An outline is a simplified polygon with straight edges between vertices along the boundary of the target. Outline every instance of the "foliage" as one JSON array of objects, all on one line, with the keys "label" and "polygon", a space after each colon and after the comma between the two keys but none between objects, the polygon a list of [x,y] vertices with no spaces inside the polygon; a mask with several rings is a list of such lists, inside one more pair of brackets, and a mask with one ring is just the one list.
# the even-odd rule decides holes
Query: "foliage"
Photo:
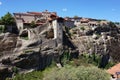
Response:
[{"label": "foliage", "polygon": [[65,26],[65,30],[69,37],[71,37],[70,28],[69,28]]},{"label": "foliage", "polygon": [[[15,78],[14,78],[10,80],[42,80],[43,76],[43,73],[40,71],[33,71],[33,72],[25,74],[17,74]],[[8,80],[9,80],[9,79],[8,78]]]},{"label": "foliage", "polygon": [[[96,67],[99,66],[100,61],[101,57],[99,54],[90,54],[92,55],[85,53],[80,56],[79,55],[79,59],[74,59],[71,61],[69,61],[70,55],[68,50],[66,50],[65,52],[64,50],[64,54],[63,57],[62,62],[64,65],[64,67],[59,69],[60,68],[55,67],[55,63],[51,63],[53,64],[49,67],[48,67],[43,71],[35,71],[30,73],[24,74],[17,74],[15,78],[11,79],[14,80],[110,80],[109,77],[110,79],[110,75],[109,75],[104,71],[106,70],[103,70]],[[113,64],[111,61],[107,66],[108,69],[110,67],[113,66]],[[26,51],[28,52],[31,50]]]},{"label": "foliage", "polygon": [[95,66],[99,66],[100,61],[101,59],[100,55],[94,54],[90,55],[90,54],[83,53],[85,54],[80,55],[78,59],[73,59],[73,60],[68,62],[69,65],[78,66],[89,66],[94,65]]},{"label": "foliage", "polygon": [[8,25],[14,25],[15,24],[15,20],[13,16],[11,16],[13,15],[8,12],[9,13],[5,14],[2,18],[1,16],[1,21],[0,19],[1,24]]},{"label": "foliage", "polygon": [[86,29],[83,27],[79,28],[84,31]]},{"label": "foliage", "polygon": [[78,18],[80,16],[75,15],[74,18]]},{"label": "foliage", "polygon": [[2,21],[0,17],[0,26],[2,23]]},{"label": "foliage", "polygon": [[[60,69],[56,67],[55,68],[55,63],[51,63],[53,64],[51,66],[46,68],[45,70],[41,71],[35,71],[30,73],[24,74],[17,74],[15,78],[11,79],[14,80],[109,80],[110,76],[103,70],[96,67],[94,67],[99,65],[100,57],[101,59],[100,55],[96,54],[91,55],[87,54],[86,53],[80,56],[79,55],[79,59],[74,59],[71,61],[69,61],[69,56],[70,58],[69,51],[65,51],[63,57],[62,62],[64,62],[64,67]],[[108,66],[109,68],[109,65]]]},{"label": "foliage", "polygon": [[34,21],[33,20],[30,24],[31,29],[32,28],[36,27],[36,25]]},{"label": "foliage", "polygon": [[24,37],[20,37],[25,40],[29,40],[28,36]]},{"label": "foliage", "polygon": [[33,51],[33,50],[25,50],[24,53],[34,52]]},{"label": "foliage", "polygon": [[120,25],[120,22],[114,22],[114,24]]},{"label": "foliage", "polygon": [[87,67],[82,66],[76,67],[70,66],[66,66],[60,69],[53,69],[49,72],[46,74],[45,75],[43,80],[110,80],[110,75],[108,75],[105,71],[93,66]]},{"label": "foliage", "polygon": [[[90,54],[92,55],[85,53],[81,55],[80,55],[78,59],[74,59],[71,61],[67,61],[66,63],[70,65],[77,66],[86,66],[95,65],[93,66],[99,67],[101,60],[101,55],[97,54]],[[111,61],[110,60],[104,69],[108,69],[114,65],[115,65],[115,62]],[[65,60],[64,61],[65,63]]]},{"label": "foliage", "polygon": [[108,69],[116,64],[115,62],[111,61],[109,61],[105,68],[106,69]]},{"label": "foliage", "polygon": [[71,18],[68,16],[64,17],[67,18]]},{"label": "foliage", "polygon": [[5,29],[5,27],[1,25],[0,26],[0,33],[3,33]]},{"label": "foliage", "polygon": [[16,75],[18,72],[18,68],[17,67],[13,67],[12,70]]},{"label": "foliage", "polygon": [[64,51],[62,56],[62,60],[61,61],[63,65],[67,65],[65,64],[69,63],[70,55],[69,51]]},{"label": "foliage", "polygon": [[109,22],[109,26],[112,27],[116,27],[115,23],[111,22]]}]

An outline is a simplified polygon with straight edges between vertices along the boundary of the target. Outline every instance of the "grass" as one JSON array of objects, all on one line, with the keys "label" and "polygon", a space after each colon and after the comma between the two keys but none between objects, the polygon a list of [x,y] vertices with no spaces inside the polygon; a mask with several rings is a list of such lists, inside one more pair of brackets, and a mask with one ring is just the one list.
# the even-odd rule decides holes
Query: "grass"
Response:
[{"label": "grass", "polygon": [[33,50],[25,50],[24,53],[34,52],[33,51]]},{"label": "grass", "polygon": [[[10,80],[38,80],[42,80],[43,76],[43,73],[40,71],[33,71],[33,72],[25,74],[17,74],[15,78],[14,78]],[[8,80],[9,80],[11,79],[7,79]]]}]

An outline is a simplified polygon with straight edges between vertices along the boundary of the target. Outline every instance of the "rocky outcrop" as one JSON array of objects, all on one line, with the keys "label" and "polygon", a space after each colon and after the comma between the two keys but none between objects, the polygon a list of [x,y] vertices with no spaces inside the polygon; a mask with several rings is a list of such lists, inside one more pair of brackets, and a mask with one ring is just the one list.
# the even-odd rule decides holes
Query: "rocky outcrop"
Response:
[{"label": "rocky outcrop", "polygon": [[[42,70],[44,69],[51,64],[53,60],[56,62],[58,67],[60,68],[62,67],[61,62],[62,56],[64,56],[63,52],[67,51],[68,54],[69,52],[69,60],[71,60],[73,58],[78,58],[79,55],[86,53],[92,54],[94,53],[98,54],[103,55],[103,62],[107,57],[105,64],[101,64],[101,66],[104,66],[108,62],[109,56],[105,56],[109,54],[114,60],[119,61],[120,61],[120,57],[118,51],[119,53],[120,36],[118,28],[113,25],[114,26],[108,27],[109,26],[105,27],[105,26],[101,28],[97,27],[93,30],[91,29],[83,30],[79,30],[79,28],[76,28],[72,30],[73,34],[70,34],[64,27],[63,30],[63,40],[62,44],[60,44],[58,43],[58,39],[54,39],[53,37],[54,35],[54,31],[48,23],[47,23],[44,25],[40,26],[36,27],[37,28],[23,30],[20,35],[22,35],[21,36],[13,34],[7,33],[0,35],[0,67],[5,66],[9,70],[5,69],[7,71],[6,73],[0,72],[0,74],[7,74],[15,73],[14,68],[20,73],[24,73],[28,71],[35,70]],[[27,37],[29,38],[25,39],[27,35]],[[3,70],[5,70],[4,69],[0,69]],[[8,68],[10,67],[11,69]],[[9,75],[5,76],[6,77]],[[105,28],[105,32],[104,30]]]},{"label": "rocky outcrop", "polygon": [[79,54],[89,53],[90,54],[94,53],[102,55],[105,55],[110,54],[110,55],[114,61],[120,61],[119,54],[120,56],[119,52],[119,48],[120,44],[119,46],[120,43],[119,38],[120,40],[119,36],[120,38],[119,34],[120,36],[119,32],[119,28],[118,28],[114,25],[110,23],[109,24],[109,25],[101,27],[96,27],[96,29],[94,29],[92,35],[90,34],[89,36],[88,34],[79,36],[81,34],[77,33],[75,34],[77,35],[73,35],[72,38],[73,43],[77,46],[79,50]]},{"label": "rocky outcrop", "polygon": [[17,35],[15,34],[7,33],[3,33],[5,34],[1,34],[0,37],[1,37],[0,44],[0,57],[5,56],[6,56],[13,53],[14,48],[16,47],[17,39]]},{"label": "rocky outcrop", "polygon": [[[54,39],[53,36],[53,29],[51,32],[51,28],[45,28],[49,26],[48,24],[44,24],[46,25],[39,26],[35,28],[31,29],[26,29],[22,31],[19,35],[12,34],[10,33],[6,33],[0,36],[0,54],[0,67],[5,66],[9,69],[10,66],[12,74],[16,72],[16,69],[18,73],[24,73],[28,72],[32,70],[42,70],[44,69],[51,64],[53,60],[60,66],[61,63],[60,56],[64,53],[60,52],[59,53],[58,45],[59,47],[60,48],[59,44],[57,44],[57,39]],[[0,74],[6,75],[7,73],[0,72]],[[4,80],[2,76],[0,76],[1,79],[0,80]],[[13,76],[11,75],[9,76],[11,77]],[[7,77],[9,77],[8,76],[4,76]],[[25,38],[28,37],[27,39]],[[14,70],[15,67],[15,72]],[[46,33],[47,31],[47,35]],[[7,72],[7,69],[6,70]]]}]

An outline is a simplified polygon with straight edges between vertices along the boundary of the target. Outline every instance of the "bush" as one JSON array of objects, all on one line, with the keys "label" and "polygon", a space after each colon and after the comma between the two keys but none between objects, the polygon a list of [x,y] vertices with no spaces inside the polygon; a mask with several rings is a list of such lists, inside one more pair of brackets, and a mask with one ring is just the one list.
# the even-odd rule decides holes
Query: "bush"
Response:
[{"label": "bush", "polygon": [[[10,80],[42,80],[43,76],[42,72],[40,71],[35,71],[30,73],[24,74],[20,74],[16,75],[16,77]],[[9,79],[8,78],[8,80],[9,80]]]},{"label": "bush", "polygon": [[0,33],[3,33],[5,28],[4,26],[0,25]]},{"label": "bush", "polygon": [[83,27],[79,28],[84,31],[86,29]]},{"label": "bush", "polygon": [[100,69],[93,66],[89,67],[80,66],[78,67],[66,66],[60,69],[52,69],[50,72],[46,73],[46,74],[43,80],[110,80],[110,75],[108,75],[105,71]]},{"label": "bush", "polygon": [[24,53],[34,52],[33,51],[33,50],[25,50]]},{"label": "bush", "polygon": [[25,40],[29,40],[28,36],[24,37],[20,37]]}]

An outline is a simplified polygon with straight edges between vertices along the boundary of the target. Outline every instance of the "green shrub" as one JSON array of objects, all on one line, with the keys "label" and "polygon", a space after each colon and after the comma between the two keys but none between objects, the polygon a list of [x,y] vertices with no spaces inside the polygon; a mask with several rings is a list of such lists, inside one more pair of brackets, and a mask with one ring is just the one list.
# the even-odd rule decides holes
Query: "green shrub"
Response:
[{"label": "green shrub", "polygon": [[93,66],[89,67],[80,66],[78,67],[66,66],[60,69],[53,69],[49,72],[45,74],[47,75],[45,75],[43,80],[110,80],[110,75],[108,75],[105,71]]},{"label": "green shrub", "polygon": [[29,40],[28,36],[24,37],[20,37],[25,40]]},{"label": "green shrub", "polygon": [[84,31],[86,29],[83,27],[79,28]]},{"label": "green shrub", "polygon": [[108,69],[116,64],[118,64],[112,61],[109,61],[105,68],[106,69]]},{"label": "green shrub", "polygon": [[33,51],[33,50],[25,50],[24,53],[34,52]]},{"label": "green shrub", "polygon": [[[16,77],[11,80],[42,80],[43,76],[42,72],[40,71],[35,71],[30,73],[24,74],[20,74],[16,75]],[[9,79],[8,78],[8,80],[9,80]]]},{"label": "green shrub", "polygon": [[4,26],[0,25],[0,33],[3,33],[5,28]]}]

